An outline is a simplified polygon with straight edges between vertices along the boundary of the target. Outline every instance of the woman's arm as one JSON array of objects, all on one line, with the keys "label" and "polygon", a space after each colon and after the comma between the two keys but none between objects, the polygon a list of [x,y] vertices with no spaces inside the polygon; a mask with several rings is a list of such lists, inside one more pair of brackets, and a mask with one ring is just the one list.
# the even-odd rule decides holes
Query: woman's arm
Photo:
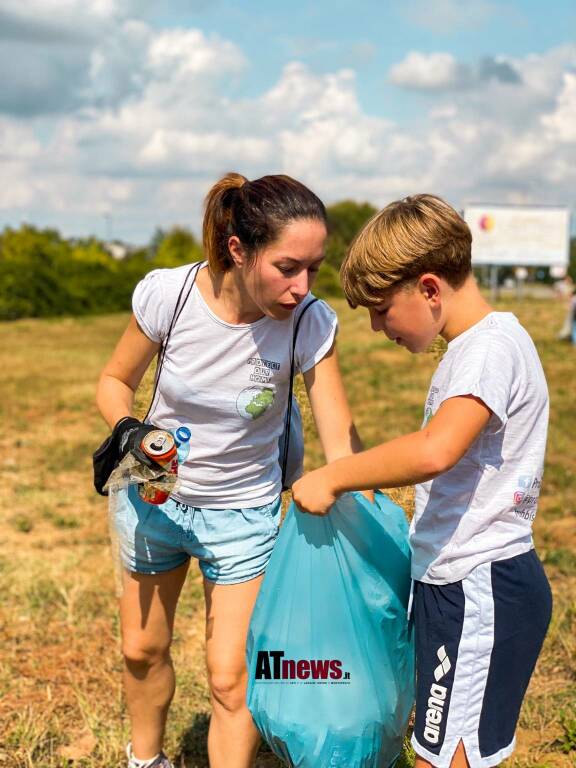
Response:
[{"label": "woman's arm", "polygon": [[138,325],[134,316],[132,316],[109,361],[103,369],[98,385],[96,401],[102,415],[111,428],[123,417],[131,415],[133,405],[134,395],[148,367],[158,352],[160,344],[152,341],[145,335]]},{"label": "woman's arm", "polygon": [[304,380],[323,450],[327,463],[362,450],[363,446],[355,428],[343,384],[335,345],[333,345],[329,353],[316,365],[303,374]]}]

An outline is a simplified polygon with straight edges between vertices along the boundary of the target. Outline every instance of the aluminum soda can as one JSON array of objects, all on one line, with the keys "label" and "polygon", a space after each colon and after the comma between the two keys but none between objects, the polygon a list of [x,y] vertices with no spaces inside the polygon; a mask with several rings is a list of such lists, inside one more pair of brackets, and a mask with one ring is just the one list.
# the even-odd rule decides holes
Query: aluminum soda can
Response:
[{"label": "aluminum soda can", "polygon": [[[141,443],[141,449],[147,456],[165,468],[169,474],[178,474],[178,458],[177,449],[174,437],[170,432],[163,430],[154,430],[145,435]],[[158,505],[164,503],[169,497],[170,493],[157,488],[150,482],[140,483],[138,489],[139,495],[146,503]]]}]

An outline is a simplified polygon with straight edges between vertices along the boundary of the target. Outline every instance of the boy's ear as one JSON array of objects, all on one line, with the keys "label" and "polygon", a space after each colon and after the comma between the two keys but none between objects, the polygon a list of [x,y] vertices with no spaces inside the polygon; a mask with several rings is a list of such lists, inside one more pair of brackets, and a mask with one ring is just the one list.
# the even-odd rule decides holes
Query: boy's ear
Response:
[{"label": "boy's ear", "polygon": [[418,282],[420,291],[425,298],[434,305],[440,302],[441,294],[441,279],[436,275],[432,273],[426,273],[421,275]]}]

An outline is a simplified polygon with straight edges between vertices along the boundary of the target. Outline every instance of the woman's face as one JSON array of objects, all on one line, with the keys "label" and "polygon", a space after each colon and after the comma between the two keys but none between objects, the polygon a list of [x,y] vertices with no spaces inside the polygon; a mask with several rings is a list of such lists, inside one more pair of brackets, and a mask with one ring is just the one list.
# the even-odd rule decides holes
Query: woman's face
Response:
[{"label": "woman's face", "polygon": [[310,290],[324,257],[324,247],[327,235],[326,225],[321,221],[313,219],[298,219],[287,224],[276,241],[260,250],[251,264],[242,267],[244,283],[249,296],[265,315],[281,321],[288,318],[297,305],[304,299]]}]

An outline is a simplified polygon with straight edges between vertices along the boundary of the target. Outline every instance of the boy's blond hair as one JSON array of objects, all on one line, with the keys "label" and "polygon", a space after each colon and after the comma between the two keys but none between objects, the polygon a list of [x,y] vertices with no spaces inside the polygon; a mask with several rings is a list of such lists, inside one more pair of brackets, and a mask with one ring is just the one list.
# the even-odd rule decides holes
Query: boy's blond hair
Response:
[{"label": "boy's blond hair", "polygon": [[392,287],[400,287],[416,279],[427,271],[444,278],[452,287],[459,288],[471,272],[471,234],[468,226],[453,208],[440,198],[430,194],[419,194],[391,203],[371,218],[357,235],[344,260],[340,273],[344,293],[351,307],[377,305],[383,301],[383,292]]}]

